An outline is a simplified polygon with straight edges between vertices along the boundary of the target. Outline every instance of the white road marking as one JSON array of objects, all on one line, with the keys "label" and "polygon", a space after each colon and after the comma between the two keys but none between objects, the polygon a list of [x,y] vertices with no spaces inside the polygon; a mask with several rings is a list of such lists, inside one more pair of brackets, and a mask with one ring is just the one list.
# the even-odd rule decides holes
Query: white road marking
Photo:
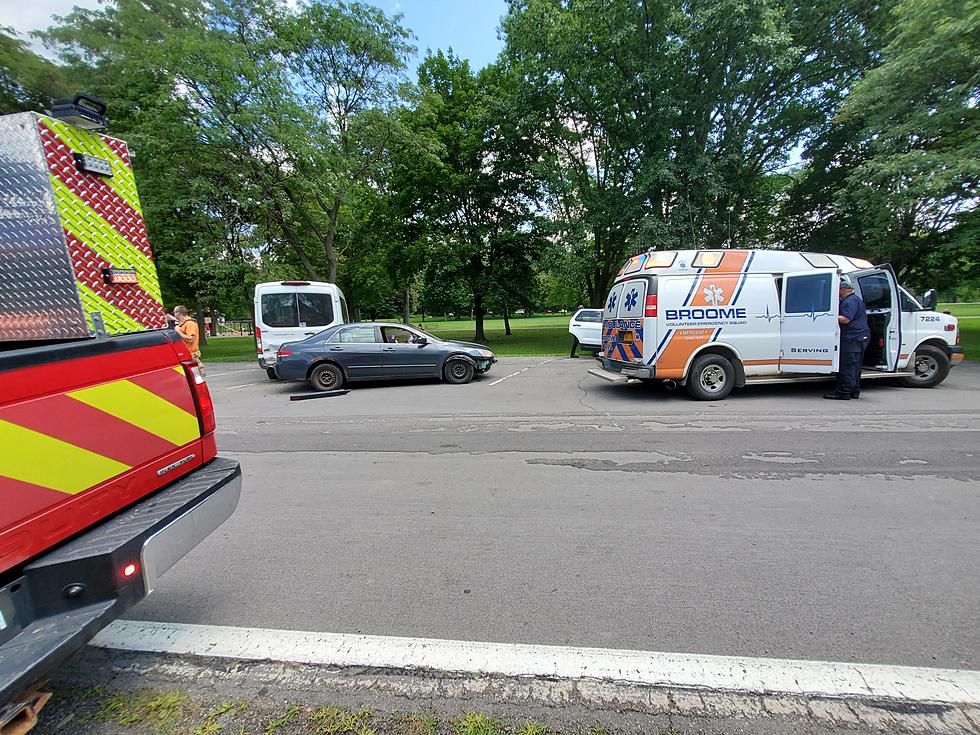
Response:
[{"label": "white road marking", "polygon": [[491,387],[500,383],[508,379],[516,376],[521,374],[525,372],[533,367],[538,367],[542,365],[547,364],[553,360],[549,359],[535,365],[529,366],[522,369],[513,373],[500,378],[490,383],[489,386]]},{"label": "white road marking", "polygon": [[475,674],[611,680],[666,687],[741,692],[838,697],[866,697],[913,701],[980,704],[980,671],[827,662],[649,652],[641,651],[430,639],[118,620],[97,634],[92,645],[122,650],[311,664],[430,670]]},{"label": "white road marking", "polygon": [[228,386],[224,388],[227,390],[236,389],[250,386],[255,385],[263,385],[270,381],[261,381],[259,382],[255,382],[234,386]]}]

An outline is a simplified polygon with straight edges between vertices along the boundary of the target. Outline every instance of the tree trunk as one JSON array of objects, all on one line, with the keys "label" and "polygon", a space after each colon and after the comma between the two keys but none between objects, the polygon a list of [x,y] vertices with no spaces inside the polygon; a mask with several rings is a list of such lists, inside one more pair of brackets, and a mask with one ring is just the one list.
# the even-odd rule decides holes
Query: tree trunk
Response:
[{"label": "tree trunk", "polygon": [[204,317],[204,313],[201,301],[199,299],[195,301],[195,319],[199,328],[199,345],[202,347],[207,344],[207,339],[206,328]]},{"label": "tree trunk", "polygon": [[411,300],[410,287],[406,285],[404,293],[403,312],[403,322],[406,324],[410,324],[411,307]]},{"label": "tree trunk", "polygon": [[208,306],[208,309],[211,320],[209,331],[209,336],[213,337],[217,336],[217,314],[216,309],[213,303]]},{"label": "tree trunk", "polygon": [[509,307],[506,303],[503,307],[503,314],[505,330],[505,334],[509,336],[512,335],[509,316]]},{"label": "tree trunk", "polygon": [[334,247],[334,242],[338,226],[339,212],[341,204],[341,198],[335,195],[332,207],[329,213],[330,225],[324,242],[329,268],[329,283],[336,283],[338,266],[338,259]]},{"label": "tree trunk", "polygon": [[483,297],[482,293],[474,293],[473,313],[476,325],[475,336],[475,341],[481,342],[486,340],[484,325],[484,313]]}]

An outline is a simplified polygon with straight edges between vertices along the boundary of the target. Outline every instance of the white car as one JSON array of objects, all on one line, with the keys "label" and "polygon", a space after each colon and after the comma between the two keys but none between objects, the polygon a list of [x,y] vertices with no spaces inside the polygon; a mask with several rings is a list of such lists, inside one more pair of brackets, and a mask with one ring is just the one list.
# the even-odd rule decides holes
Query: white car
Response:
[{"label": "white car", "polygon": [[597,350],[601,347],[602,337],[602,309],[583,308],[574,313],[569,324],[569,333],[575,337],[580,345],[584,347]]}]

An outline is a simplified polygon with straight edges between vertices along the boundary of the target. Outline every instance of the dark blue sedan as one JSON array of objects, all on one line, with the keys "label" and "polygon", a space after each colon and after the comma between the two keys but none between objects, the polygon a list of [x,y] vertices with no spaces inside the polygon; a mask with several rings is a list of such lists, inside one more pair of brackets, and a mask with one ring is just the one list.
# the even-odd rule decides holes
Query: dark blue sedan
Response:
[{"label": "dark blue sedan", "polygon": [[439,378],[454,384],[468,383],[478,374],[487,372],[496,359],[492,351],[483,346],[472,343],[447,341],[405,324],[370,322],[338,325],[325,330],[303,341],[284,344],[277,353],[276,373],[281,380],[307,380],[315,390],[324,391],[334,390],[350,382],[373,380]]}]

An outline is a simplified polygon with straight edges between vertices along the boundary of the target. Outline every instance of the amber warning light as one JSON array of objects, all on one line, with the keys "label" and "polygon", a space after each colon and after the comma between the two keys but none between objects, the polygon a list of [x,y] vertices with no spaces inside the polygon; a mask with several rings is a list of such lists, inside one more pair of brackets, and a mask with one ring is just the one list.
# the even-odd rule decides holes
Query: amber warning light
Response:
[{"label": "amber warning light", "polygon": [[103,275],[107,284],[135,284],[139,282],[139,277],[136,269],[125,269],[109,268],[103,270]]}]

